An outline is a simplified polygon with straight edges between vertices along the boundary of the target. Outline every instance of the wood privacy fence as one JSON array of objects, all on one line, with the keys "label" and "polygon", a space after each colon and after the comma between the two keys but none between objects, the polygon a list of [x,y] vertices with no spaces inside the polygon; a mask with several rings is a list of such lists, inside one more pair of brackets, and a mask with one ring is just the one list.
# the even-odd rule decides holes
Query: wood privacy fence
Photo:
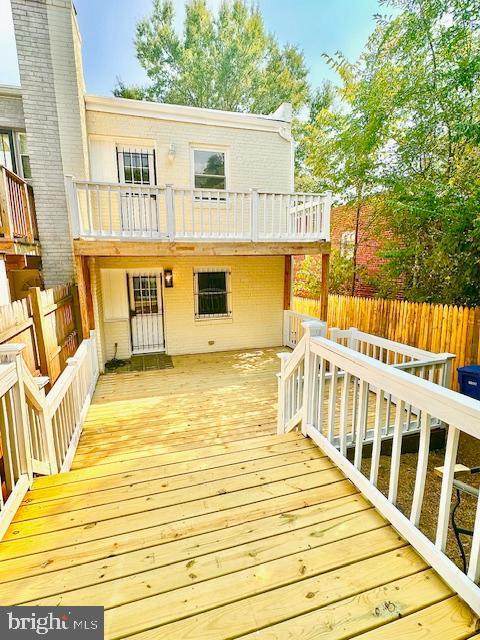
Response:
[{"label": "wood privacy fence", "polygon": [[31,288],[28,297],[5,306],[0,307],[0,344],[22,343],[26,345],[22,355],[28,368],[33,375],[43,375],[49,377],[51,387],[66,367],[67,359],[75,354],[81,340],[76,286],[70,285],[62,285],[46,290]]},{"label": "wood privacy fence", "polygon": [[[329,295],[327,323],[329,327],[337,327],[341,329],[356,327],[362,331],[437,353],[448,352],[456,355],[452,368],[451,388],[457,389],[457,368],[467,364],[480,363],[480,307],[465,307],[453,305],[439,305],[424,303],[414,303],[406,301]],[[319,317],[320,300],[294,297],[293,310],[303,314]]]}]

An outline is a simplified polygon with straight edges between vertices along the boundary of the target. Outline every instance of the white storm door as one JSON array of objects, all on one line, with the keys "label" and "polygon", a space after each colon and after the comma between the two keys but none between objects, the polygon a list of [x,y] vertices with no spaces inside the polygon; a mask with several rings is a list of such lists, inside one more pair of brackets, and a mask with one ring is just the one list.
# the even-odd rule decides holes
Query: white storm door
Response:
[{"label": "white storm door", "polygon": [[133,353],[142,353],[163,351],[165,347],[164,339],[162,285],[162,274],[153,272],[142,274],[128,274],[128,282],[129,294],[132,349]]}]

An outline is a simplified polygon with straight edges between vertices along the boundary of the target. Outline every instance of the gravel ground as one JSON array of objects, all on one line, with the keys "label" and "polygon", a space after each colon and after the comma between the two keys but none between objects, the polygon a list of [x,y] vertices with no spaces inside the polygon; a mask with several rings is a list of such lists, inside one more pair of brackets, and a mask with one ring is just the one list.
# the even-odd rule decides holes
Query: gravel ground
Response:
[{"label": "gravel ground", "polygon": [[[441,478],[434,473],[434,468],[444,464],[445,449],[430,452],[428,469],[420,528],[432,541],[435,537],[441,484]],[[411,507],[417,466],[417,453],[413,454],[402,454],[401,460],[400,477],[397,505],[405,515],[409,516]],[[480,466],[480,441],[461,433],[457,462],[469,467]],[[477,499],[473,497],[463,493],[461,503],[456,515],[456,522],[458,526],[472,529],[475,517]],[[390,456],[381,456],[380,461],[378,487],[385,495],[387,491],[390,469]],[[463,569],[461,557],[451,526],[450,526],[446,553],[459,567]],[[457,476],[461,481],[480,488],[480,474],[473,475],[467,473]],[[461,536],[468,557],[471,539],[467,536]],[[370,462],[367,458],[361,470],[367,474],[369,470]],[[452,506],[456,502],[455,491],[452,500]]]}]

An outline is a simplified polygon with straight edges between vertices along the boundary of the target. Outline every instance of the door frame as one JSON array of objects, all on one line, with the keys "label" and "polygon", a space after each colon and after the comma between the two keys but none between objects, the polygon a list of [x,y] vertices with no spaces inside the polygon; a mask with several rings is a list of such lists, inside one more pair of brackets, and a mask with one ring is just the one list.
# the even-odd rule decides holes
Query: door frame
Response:
[{"label": "door frame", "polygon": [[[165,314],[164,278],[164,271],[163,267],[154,268],[138,268],[126,269],[126,279],[128,306],[129,315],[128,319],[130,340],[130,346],[132,355],[141,355],[151,353],[166,353],[166,349]],[[132,320],[133,317],[131,313],[132,307],[132,303],[130,283],[130,278],[136,276],[149,276],[152,275],[158,276],[160,280],[160,287],[157,286],[157,295],[161,301],[162,312],[161,316],[163,339],[163,348],[139,351],[134,349],[133,341]]]}]

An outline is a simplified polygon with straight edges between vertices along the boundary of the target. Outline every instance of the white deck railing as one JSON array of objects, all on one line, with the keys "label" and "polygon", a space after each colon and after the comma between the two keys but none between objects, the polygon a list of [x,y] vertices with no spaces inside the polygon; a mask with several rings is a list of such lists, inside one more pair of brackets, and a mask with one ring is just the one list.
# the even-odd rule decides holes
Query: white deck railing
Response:
[{"label": "white deck railing", "polygon": [[[308,327],[306,333],[290,357],[283,356],[279,403],[279,425],[284,431],[291,427],[293,414],[300,419],[303,433],[312,438],[358,488],[476,612],[480,614],[480,590],[476,585],[480,577],[480,505],[477,509],[467,576],[445,555],[454,475],[459,439],[461,432],[480,440],[480,402],[467,397],[434,383],[322,337],[310,337]],[[444,471],[439,501],[435,506],[430,495],[426,506],[424,500],[428,469],[431,428],[439,424],[444,424],[448,432],[444,463]],[[400,468],[402,441],[406,432],[410,431],[412,422],[419,431],[417,469],[412,498],[406,507]],[[391,454],[388,481],[383,493],[378,487],[381,447],[386,431],[392,426]],[[419,524],[425,505],[431,515],[436,514],[435,533],[431,540],[421,530]],[[293,385],[295,394],[288,399],[289,383],[302,377],[302,387]],[[366,462],[364,448],[371,431],[371,457]],[[349,444],[354,448],[353,463],[347,457]],[[402,499],[402,511],[397,507],[399,495]]]},{"label": "white deck railing", "polygon": [[252,191],[228,191],[179,188],[168,185],[164,187],[81,181],[67,177],[66,181],[72,230],[75,238],[133,239],[167,241],[233,241],[237,242],[306,241],[329,240],[331,194],[299,193],[277,193]]},{"label": "white deck railing", "polygon": [[[289,310],[284,310],[283,327],[283,346],[287,346],[295,350],[295,348],[305,333],[305,329],[303,325],[306,322],[316,321],[318,320],[310,316]],[[321,322],[322,326],[322,331],[320,335],[326,336],[327,327],[325,322]],[[319,330],[317,326],[317,331]]]},{"label": "white deck railing", "polygon": [[34,378],[26,366],[21,355],[24,345],[0,345],[0,419],[5,479],[0,500],[0,539],[29,487],[34,473],[45,475],[69,470],[77,446],[86,412],[89,406],[99,373],[95,335],[92,331],[90,338],[83,341],[75,355],[67,361],[68,365],[46,396],[44,388],[49,378]]},{"label": "white deck railing", "polygon": [[[305,349],[306,335],[328,337],[332,342],[340,344],[394,368],[445,387],[449,386],[452,359],[456,356],[448,353],[438,354],[362,332],[354,328],[347,330],[340,330],[336,328],[327,329],[326,323],[295,312],[284,311],[284,345],[294,348],[293,353],[287,352],[278,354],[281,361],[281,371],[279,375],[279,389],[284,390],[279,394],[278,418],[278,432],[283,433],[295,428],[302,419],[305,372],[305,363],[302,355]],[[397,403],[396,396],[385,396],[382,438],[387,439],[393,437],[394,428],[392,411]],[[356,438],[356,414],[360,391],[358,382],[351,385],[351,396],[349,401],[353,409],[347,440],[347,446],[352,447]],[[415,407],[408,405],[409,418],[404,429],[410,432],[418,432],[420,428]],[[339,385],[345,376],[344,370],[332,371],[327,364],[325,374],[328,379],[333,378],[335,385]],[[364,436],[364,442],[373,442],[374,432],[367,424]],[[441,426],[438,421],[431,426]]]}]

